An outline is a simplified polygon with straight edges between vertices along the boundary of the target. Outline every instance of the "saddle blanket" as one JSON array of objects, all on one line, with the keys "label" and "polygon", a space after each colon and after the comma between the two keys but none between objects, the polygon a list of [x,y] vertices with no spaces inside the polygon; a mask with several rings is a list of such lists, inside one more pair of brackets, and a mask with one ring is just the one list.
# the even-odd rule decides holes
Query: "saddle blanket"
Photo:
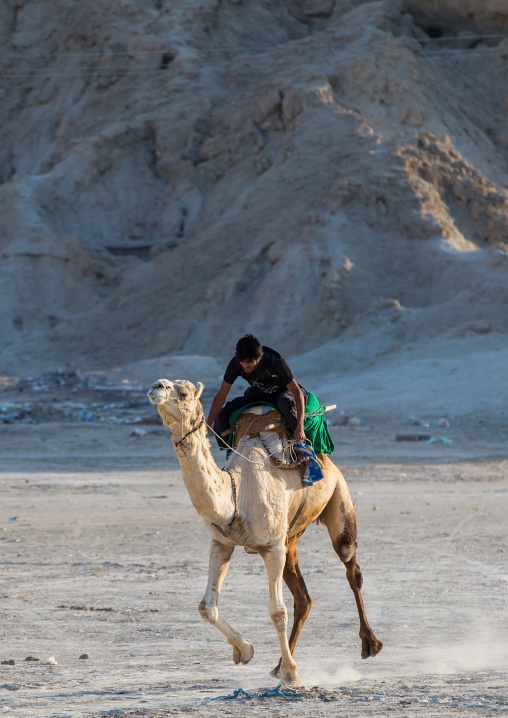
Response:
[{"label": "saddle blanket", "polygon": [[[333,441],[330,435],[326,420],[324,414],[324,409],[316,395],[309,393],[305,410],[304,426],[306,438],[310,440],[314,449],[318,453],[332,453],[335,449]],[[241,408],[232,413],[229,419],[230,426],[234,425],[239,415],[244,411],[248,409],[252,412],[254,406],[261,406],[259,402],[253,402],[253,404]],[[277,409],[276,405],[267,403],[263,406],[267,406],[273,409]],[[230,443],[231,437],[225,439]],[[288,427],[286,427],[291,435]]]},{"label": "saddle blanket", "polygon": [[309,445],[300,442],[294,445],[294,450],[299,453],[307,457],[307,461],[305,466],[305,470],[303,475],[302,482],[305,486],[311,486],[324,477],[324,474],[318,461],[313,447]]}]

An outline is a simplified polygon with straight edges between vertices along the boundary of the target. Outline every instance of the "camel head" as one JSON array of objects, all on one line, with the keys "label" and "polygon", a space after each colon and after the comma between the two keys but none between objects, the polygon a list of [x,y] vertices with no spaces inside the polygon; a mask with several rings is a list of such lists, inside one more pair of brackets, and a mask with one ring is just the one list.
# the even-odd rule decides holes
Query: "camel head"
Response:
[{"label": "camel head", "polygon": [[205,386],[199,381],[196,387],[189,380],[178,380],[172,381],[162,378],[152,384],[147,394],[149,401],[159,407],[159,413],[163,419],[165,425],[169,425],[192,417],[203,413],[199,400]]}]

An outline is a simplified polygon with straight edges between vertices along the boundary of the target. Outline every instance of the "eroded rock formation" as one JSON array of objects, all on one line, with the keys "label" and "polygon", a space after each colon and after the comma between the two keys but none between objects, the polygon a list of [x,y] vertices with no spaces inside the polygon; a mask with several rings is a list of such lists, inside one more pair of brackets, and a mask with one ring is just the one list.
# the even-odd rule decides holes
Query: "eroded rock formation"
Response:
[{"label": "eroded rock formation", "polygon": [[345,334],[372,330],[372,320],[386,325],[387,347],[456,330],[471,320],[488,320],[493,329],[507,331],[508,159],[507,115],[508,33],[504,3],[465,3],[315,0],[251,2],[208,0],[102,2],[100,7],[68,1],[0,0],[0,299],[1,367],[12,370],[42,360],[49,366],[94,366],[176,352],[228,355],[237,335],[250,329],[291,355]]}]

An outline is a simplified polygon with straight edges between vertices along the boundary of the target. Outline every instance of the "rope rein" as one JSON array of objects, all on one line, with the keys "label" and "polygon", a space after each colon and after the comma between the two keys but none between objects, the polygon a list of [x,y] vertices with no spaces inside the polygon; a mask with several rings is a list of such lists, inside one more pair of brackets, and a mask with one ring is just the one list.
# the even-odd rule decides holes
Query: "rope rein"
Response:
[{"label": "rope rein", "polygon": [[[187,437],[199,429],[203,424],[219,439],[223,442],[223,438],[216,433],[212,427],[208,425],[204,418],[204,414],[203,413],[200,423],[195,427],[184,435],[180,440],[174,442],[174,446],[181,446],[184,454],[188,458],[185,453],[185,449],[189,450],[191,448],[182,443]],[[230,451],[236,454],[248,462],[257,465],[262,465],[272,457],[276,452],[269,454],[260,461],[257,461],[250,459],[233,448],[229,447]],[[181,411],[183,410],[190,411],[188,407],[184,406],[177,396],[175,396],[170,390],[170,396],[174,399]],[[312,416],[319,415],[318,412],[324,411],[323,407],[320,408],[307,416]],[[294,440],[290,440],[290,449],[293,451]],[[245,434],[247,436],[249,427],[257,420],[255,418],[249,426]],[[183,414],[181,414],[181,426],[183,432]]]},{"label": "rope rein", "polygon": [[[204,416],[202,416],[201,420],[197,426],[196,426],[185,434],[180,440],[176,441],[174,445],[176,446],[181,445],[183,446],[183,441],[189,436],[193,433],[195,432],[205,423]],[[189,447],[184,447],[187,448]]]},{"label": "rope rein", "polygon": [[[232,532],[234,523],[238,516],[237,489],[235,480],[231,471],[227,469],[222,469],[229,474],[231,481],[232,498],[234,510],[232,518],[225,529],[215,523],[211,522],[211,525],[221,533],[225,538],[229,538]],[[203,414],[198,424],[184,435],[178,440],[174,442],[174,446],[181,448],[186,459],[190,460],[185,451],[191,448],[184,443],[185,439],[200,429],[204,424],[217,438],[222,439],[206,421]],[[287,529],[288,534],[296,522],[302,510],[306,500],[307,492],[307,487],[304,487],[300,504]],[[238,455],[247,462],[257,465],[264,465],[276,452],[269,454],[260,461],[256,461],[248,458],[233,448],[229,447],[231,451]],[[188,407],[183,406],[179,399],[171,393],[180,409],[191,411]],[[205,449],[201,437],[196,436],[202,448]],[[248,431],[251,425],[256,421],[256,417],[249,426],[244,436],[248,436]],[[293,439],[290,444],[290,448],[294,453],[293,444],[295,443]],[[183,432],[183,411],[181,414],[181,426]]]},{"label": "rope rein", "polygon": [[[180,446],[186,458],[189,460],[189,458],[185,452],[185,449],[189,450],[191,448],[183,443],[186,438],[198,430],[203,424],[217,437],[222,440],[222,438],[214,431],[212,427],[207,424],[203,416],[198,425],[188,432],[179,440],[174,442],[174,447]],[[238,455],[246,461],[256,465],[262,465],[270,458],[275,455],[275,452],[269,454],[260,461],[257,461],[250,459],[233,448],[229,447],[230,451]],[[200,442],[202,447],[204,448],[199,436],[197,437]]]},{"label": "rope rein", "polygon": [[[250,459],[232,447],[228,447],[230,451],[236,454],[248,462],[257,465],[263,465],[267,461],[273,456],[275,456],[276,452],[269,454],[260,461],[257,461]],[[205,426],[218,438],[223,442],[223,438],[213,430],[214,429],[205,422]],[[246,436],[248,436],[248,430],[252,424],[257,419],[254,419],[249,426],[244,436],[241,441],[243,441]],[[294,440],[291,440],[291,447],[294,443]]]}]

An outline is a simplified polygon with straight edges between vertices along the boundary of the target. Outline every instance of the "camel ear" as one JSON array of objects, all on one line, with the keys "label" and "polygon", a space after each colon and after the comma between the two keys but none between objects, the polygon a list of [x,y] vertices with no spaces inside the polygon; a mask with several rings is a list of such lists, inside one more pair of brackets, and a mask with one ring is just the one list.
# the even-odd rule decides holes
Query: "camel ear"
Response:
[{"label": "camel ear", "polygon": [[197,384],[195,396],[195,399],[199,399],[202,394],[204,387],[203,383],[199,382]]}]

